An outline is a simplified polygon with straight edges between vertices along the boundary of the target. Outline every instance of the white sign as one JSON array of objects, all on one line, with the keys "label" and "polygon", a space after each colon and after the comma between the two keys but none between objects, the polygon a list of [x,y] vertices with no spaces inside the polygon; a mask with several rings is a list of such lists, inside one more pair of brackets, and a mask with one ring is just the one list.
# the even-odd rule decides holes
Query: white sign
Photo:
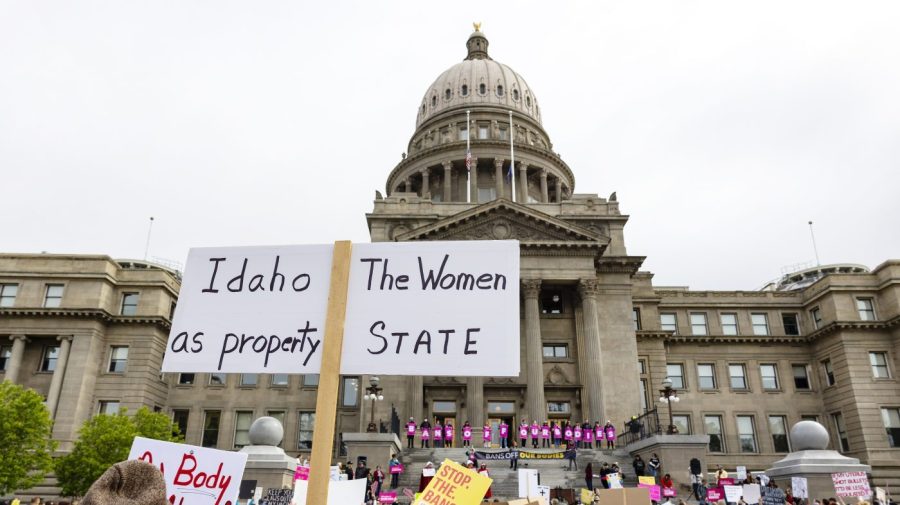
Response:
[{"label": "white sign", "polygon": [[834,485],[836,494],[841,497],[863,497],[867,498],[871,496],[871,491],[866,473],[864,472],[844,472],[831,474]]},{"label": "white sign", "polygon": [[746,466],[737,466],[736,469],[736,477],[737,481],[743,481],[747,479],[747,475]]},{"label": "white sign", "polygon": [[726,500],[726,502],[737,503],[743,495],[743,486],[729,485],[725,485],[724,489]]},{"label": "white sign", "polygon": [[[366,491],[367,480],[363,479],[355,479],[353,480],[329,481],[328,486],[328,496],[327,505],[362,505]],[[297,480],[295,483],[293,502],[296,505],[307,505],[306,497],[308,489],[309,481],[303,481]]]},{"label": "white sign", "polygon": [[621,478],[619,472],[608,474],[608,481],[611,489],[622,489],[623,487]]},{"label": "white sign", "polygon": [[246,453],[217,450],[144,438],[135,437],[128,460],[141,460],[160,468],[165,480],[169,503],[177,505],[188,503],[192,505],[237,505],[240,484],[247,458]]},{"label": "white sign", "polygon": [[791,487],[792,495],[796,498],[808,498],[808,483],[806,478],[800,477],[791,477]]},{"label": "white sign", "polygon": [[538,490],[537,491],[537,496],[541,497],[548,500],[550,499],[550,486],[539,485],[538,487],[537,485]]},{"label": "white sign", "polygon": [[[442,375],[463,376],[470,375],[517,376],[519,372],[519,250],[518,241],[419,242],[353,244],[341,368],[341,374]],[[327,245],[257,247],[197,248],[190,251],[162,370],[168,372],[276,373],[311,374],[320,372],[333,246]]]},{"label": "white sign", "polygon": [[750,505],[754,505],[760,503],[761,497],[761,493],[760,486],[756,484],[744,484],[743,487],[743,497],[745,502]]},{"label": "white sign", "polygon": [[883,505],[887,503],[887,497],[886,493],[884,489],[876,486],[875,490],[876,498],[878,499],[879,503]]},{"label": "white sign", "polygon": [[534,497],[539,496],[538,482],[539,480],[538,471],[533,469],[518,469],[518,493],[520,498]]}]

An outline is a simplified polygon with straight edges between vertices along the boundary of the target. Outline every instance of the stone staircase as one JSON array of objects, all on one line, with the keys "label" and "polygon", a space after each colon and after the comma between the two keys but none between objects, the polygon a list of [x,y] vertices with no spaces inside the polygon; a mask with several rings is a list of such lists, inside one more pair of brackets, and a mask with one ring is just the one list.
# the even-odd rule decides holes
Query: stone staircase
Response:
[{"label": "stone staircase", "polygon": [[[545,460],[519,459],[519,469],[535,469],[539,471],[540,483],[552,487],[572,488],[576,489],[585,487],[584,470],[588,462],[592,462],[595,475],[599,473],[600,464],[618,462],[623,472],[626,486],[635,486],[636,482],[631,465],[631,459],[626,450],[578,449],[577,454],[578,470],[568,471],[568,460],[563,459]],[[434,462],[436,469],[446,458],[461,464],[466,460],[466,448],[419,448],[405,449],[400,459],[406,470],[400,477],[398,490],[405,488],[417,491],[422,469],[428,461]],[[493,498],[508,499],[518,498],[518,473],[509,468],[509,460],[494,461],[484,461],[493,480],[492,488]],[[554,452],[546,449],[538,449],[533,452]],[[399,503],[410,503],[404,496]],[[600,486],[599,478],[594,478],[594,484]]]}]

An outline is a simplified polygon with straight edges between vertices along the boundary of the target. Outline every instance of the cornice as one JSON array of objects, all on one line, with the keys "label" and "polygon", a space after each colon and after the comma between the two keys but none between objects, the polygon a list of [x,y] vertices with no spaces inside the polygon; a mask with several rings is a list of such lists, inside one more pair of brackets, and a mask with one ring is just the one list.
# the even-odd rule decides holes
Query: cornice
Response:
[{"label": "cornice", "polygon": [[638,340],[654,340],[659,339],[664,340],[668,340],[672,337],[673,333],[669,331],[653,330],[637,330],[635,334]]},{"label": "cornice", "polygon": [[812,341],[838,331],[843,330],[853,330],[874,331],[892,328],[900,326],[900,314],[888,320],[872,321],[835,321],[830,323],[808,335],[807,340]]},{"label": "cornice", "polygon": [[127,324],[131,325],[146,324],[155,326],[166,331],[171,330],[171,320],[158,316],[130,316],[114,315],[102,309],[58,309],[34,308],[30,309],[22,308],[0,308],[0,317],[21,318],[25,317],[38,318],[54,318],[87,319],[97,320],[106,324]]},{"label": "cornice", "polygon": [[595,267],[598,273],[626,273],[633,275],[638,271],[646,258],[643,256],[601,256],[597,258]]},{"label": "cornice", "polygon": [[672,335],[667,341],[677,343],[719,344],[724,345],[742,343],[752,343],[765,344],[777,343],[804,344],[808,343],[808,338],[801,336],[767,335],[739,335],[735,336],[713,335],[700,336],[690,335]]}]

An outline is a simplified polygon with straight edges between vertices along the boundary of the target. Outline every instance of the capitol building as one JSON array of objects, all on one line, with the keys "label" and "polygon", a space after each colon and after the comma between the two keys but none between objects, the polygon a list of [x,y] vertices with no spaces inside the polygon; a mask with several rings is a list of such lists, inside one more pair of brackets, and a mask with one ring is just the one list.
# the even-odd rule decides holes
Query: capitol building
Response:
[{"label": "capitol building", "polygon": [[[628,217],[616,195],[590,193],[604,188],[576,188],[577,167],[569,167],[554,150],[550,135],[543,127],[538,93],[515,70],[493,58],[486,35],[476,28],[465,42],[464,58],[436,77],[416,104],[415,125],[403,158],[394,168],[385,167],[386,181],[366,218],[372,242],[516,239],[521,249],[521,374],[517,377],[379,376],[384,401],[364,400],[371,376],[342,376],[337,418],[338,443],[343,434],[365,432],[372,418],[380,431],[398,431],[409,417],[472,424],[479,442],[481,426],[529,420],[611,421],[622,431],[626,420],[650,412],[665,432],[671,423],[679,434],[709,435],[704,462],[709,467],[765,469],[791,451],[788,434],[793,424],[810,418],[823,424],[831,434],[830,448],[871,466],[875,485],[900,481],[900,260],[887,260],[879,265],[827,265],[796,272],[755,291],[703,291],[653,285],[653,273],[641,269],[645,258],[625,245]],[[45,396],[61,451],[70,450],[82,423],[94,414],[146,406],[171,415],[191,444],[230,450],[247,445],[250,422],[266,414],[285,424],[284,448],[290,455],[309,454],[315,422],[317,375],[159,373],[181,282],[179,272],[156,264],[97,255],[0,254],[0,377],[34,389]],[[663,381],[668,378],[680,401],[670,406],[659,401]]]}]

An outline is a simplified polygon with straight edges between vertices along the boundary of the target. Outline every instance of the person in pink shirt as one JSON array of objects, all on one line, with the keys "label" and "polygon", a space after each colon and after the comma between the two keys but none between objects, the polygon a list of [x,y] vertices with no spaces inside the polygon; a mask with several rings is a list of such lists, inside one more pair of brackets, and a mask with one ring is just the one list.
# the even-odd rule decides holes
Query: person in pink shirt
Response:
[{"label": "person in pink shirt", "polygon": [[484,447],[491,447],[491,433],[492,429],[490,424],[486,423],[483,427],[483,443]]},{"label": "person in pink shirt", "polygon": [[431,432],[431,424],[426,418],[420,425],[421,444],[421,448],[427,448],[429,447]]},{"label": "person in pink shirt", "polygon": [[595,448],[600,449],[602,448],[603,441],[605,440],[605,431],[604,427],[600,426],[599,422],[595,422],[594,428],[595,436]]},{"label": "person in pink shirt", "polygon": [[444,446],[449,448],[453,448],[454,432],[454,428],[452,424],[448,421],[444,426]]},{"label": "person in pink shirt", "polygon": [[577,448],[581,448],[581,444],[583,435],[582,427],[578,424],[576,424],[573,430],[574,436],[575,445]]},{"label": "person in pink shirt", "polygon": [[604,427],[606,432],[607,448],[610,449],[615,449],[616,435],[616,431],[614,426],[609,419]]},{"label": "person in pink shirt", "polygon": [[414,448],[414,440],[416,429],[416,424],[413,417],[410,417],[408,422],[406,424],[407,448]]},{"label": "person in pink shirt", "polygon": [[432,437],[433,441],[433,446],[436,448],[443,447],[443,429],[442,425],[439,420],[435,417],[435,423],[433,429]]},{"label": "person in pink shirt", "polygon": [[549,448],[550,446],[550,427],[548,421],[545,420],[541,427],[541,431],[542,447]]},{"label": "person in pink shirt", "polygon": [[472,431],[470,424],[467,420],[462,427],[463,443],[463,447],[471,447],[471,443]]},{"label": "person in pink shirt", "polygon": [[519,426],[518,430],[519,434],[520,442],[520,447],[527,448],[528,426],[527,421],[523,420]]},{"label": "person in pink shirt", "polygon": [[501,421],[498,428],[499,436],[500,440],[501,448],[507,448],[508,446],[509,430],[509,426],[505,421]]},{"label": "person in pink shirt", "polygon": [[591,448],[593,444],[594,432],[590,424],[586,422],[583,431],[583,439],[585,448]]},{"label": "person in pink shirt", "polygon": [[565,422],[564,431],[564,438],[567,443],[573,441],[573,434],[574,434],[572,426],[570,425],[568,421]]},{"label": "person in pink shirt", "polygon": [[554,444],[557,448],[560,447],[562,438],[562,428],[560,424],[553,421],[552,431]]},{"label": "person in pink shirt", "polygon": [[534,420],[530,428],[531,439],[533,448],[538,448],[538,446],[540,435],[540,426],[537,420]]}]

